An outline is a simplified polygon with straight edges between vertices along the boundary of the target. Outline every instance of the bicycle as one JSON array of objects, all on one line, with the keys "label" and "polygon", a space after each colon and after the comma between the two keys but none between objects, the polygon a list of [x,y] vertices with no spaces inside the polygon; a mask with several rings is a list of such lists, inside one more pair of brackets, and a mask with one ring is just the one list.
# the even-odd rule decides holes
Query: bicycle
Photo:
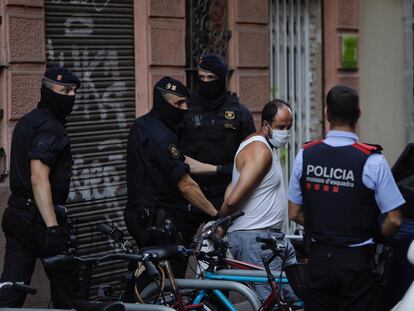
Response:
[{"label": "bicycle", "polygon": [[[59,255],[52,257],[44,258],[44,264],[52,269],[59,269],[63,266],[70,264],[76,263],[80,265],[84,265],[90,268],[106,261],[119,260],[137,263],[138,262],[147,262],[148,254],[134,254],[130,252],[125,252],[123,253],[117,253],[109,254],[97,257],[89,257],[83,258],[72,255]],[[92,302],[82,299],[75,299],[73,302],[74,309],[82,311],[83,310],[102,310],[106,311],[113,310],[120,308],[127,310],[167,311],[175,310],[169,307],[149,304],[139,304],[139,305],[124,303],[118,301],[96,302]]]},{"label": "bicycle", "polygon": [[[142,263],[145,268],[146,272],[154,281],[153,285],[155,289],[148,294],[139,294],[135,283],[135,301],[141,303],[153,303],[166,305],[180,311],[185,310],[209,310],[201,303],[194,303],[192,302],[199,289],[213,289],[221,286],[225,286],[238,292],[251,302],[252,306],[256,307],[260,305],[253,292],[248,288],[237,283],[231,282],[204,281],[194,280],[175,279],[168,260],[179,255],[184,255],[188,256],[193,254],[193,250],[184,248],[183,246],[171,245],[141,249],[140,254],[135,250],[129,242],[124,240],[123,236],[123,232],[112,226],[105,224],[97,226],[101,232],[107,235],[114,240],[116,244],[122,248],[122,253],[112,254],[97,258],[81,258],[72,256],[71,259],[67,258],[65,260],[76,260],[88,265],[91,272],[92,266],[96,265],[103,261],[117,259],[124,259],[134,263]],[[122,300],[122,294],[118,298]]]},{"label": "bicycle", "polygon": [[28,294],[34,295],[37,293],[37,289],[34,288],[29,285],[28,285],[23,282],[19,282],[8,281],[4,282],[1,282],[0,285],[0,290],[3,289],[11,289],[22,292]]},{"label": "bicycle", "polygon": [[[259,238],[258,241],[263,243],[268,242],[261,247],[273,249],[273,254],[267,258],[263,259],[264,267],[259,266],[231,258],[226,256],[228,247],[227,243],[218,237],[215,232],[219,226],[225,229],[231,225],[233,219],[242,216],[239,214],[234,218],[217,220],[214,224],[203,231],[196,239],[195,243],[199,249],[205,239],[210,240],[214,246],[214,250],[206,253],[200,252],[199,259],[207,263],[207,267],[202,274],[203,279],[226,280],[248,283],[255,283],[270,284],[272,291],[271,295],[264,301],[261,310],[271,310],[273,305],[279,305],[281,310],[290,310],[287,308],[298,308],[302,306],[302,302],[291,305],[286,304],[276,287],[276,284],[289,284],[288,277],[296,295],[301,299],[304,299],[304,280],[303,273],[304,265],[302,264],[287,266],[286,271],[288,278],[282,276],[280,271],[278,277],[275,277],[273,272],[268,268],[270,263],[275,257],[283,255],[285,247],[279,243],[276,239],[263,239]],[[236,310],[227,297],[218,291],[214,291],[214,295],[218,296],[220,301],[230,310]],[[203,301],[205,293],[202,293],[196,298],[195,302]],[[229,267],[234,269],[226,269]]]}]

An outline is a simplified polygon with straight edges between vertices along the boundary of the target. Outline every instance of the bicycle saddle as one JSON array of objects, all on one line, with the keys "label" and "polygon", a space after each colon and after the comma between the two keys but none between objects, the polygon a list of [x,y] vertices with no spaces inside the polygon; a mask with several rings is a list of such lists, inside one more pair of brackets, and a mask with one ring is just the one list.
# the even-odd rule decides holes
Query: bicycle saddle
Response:
[{"label": "bicycle saddle", "polygon": [[183,253],[185,249],[183,246],[179,245],[165,245],[163,246],[149,247],[145,247],[141,249],[141,254],[144,255],[148,254],[152,259],[158,260],[162,260],[168,258],[174,257],[178,255]]}]

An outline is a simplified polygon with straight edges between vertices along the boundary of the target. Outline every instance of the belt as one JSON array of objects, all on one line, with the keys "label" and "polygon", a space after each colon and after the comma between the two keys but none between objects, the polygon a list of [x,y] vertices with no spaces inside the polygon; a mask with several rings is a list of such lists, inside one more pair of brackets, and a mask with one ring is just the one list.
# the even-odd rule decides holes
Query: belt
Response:
[{"label": "belt", "polygon": [[[28,197],[13,195],[13,194],[8,198],[8,203],[9,207],[19,209],[27,210],[33,212],[34,218],[39,218],[42,222],[43,220],[40,213],[36,206],[36,204],[33,198],[26,198]],[[62,205],[54,204],[53,208],[55,212],[58,223],[62,224],[67,222],[67,211],[66,207]]]},{"label": "belt", "polygon": [[234,230],[237,231],[250,231],[248,232],[255,231],[267,231],[281,233],[281,228],[278,228],[269,227],[265,228],[250,229],[246,229]]},{"label": "belt", "polygon": [[8,205],[13,207],[20,208],[26,208],[35,203],[34,199],[21,196],[13,195],[13,194],[9,197],[8,201]]},{"label": "belt", "polygon": [[359,246],[351,245],[344,245],[330,244],[322,243],[314,241],[311,241],[311,247],[327,248],[336,249],[350,249],[354,250],[359,249],[370,248],[374,246],[376,245],[373,243],[358,245]]}]

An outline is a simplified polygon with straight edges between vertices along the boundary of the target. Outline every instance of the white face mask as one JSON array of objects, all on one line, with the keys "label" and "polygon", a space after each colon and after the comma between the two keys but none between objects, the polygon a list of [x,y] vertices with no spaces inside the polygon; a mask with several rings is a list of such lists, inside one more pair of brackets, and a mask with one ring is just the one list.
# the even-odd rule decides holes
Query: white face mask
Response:
[{"label": "white face mask", "polygon": [[271,144],[276,148],[280,148],[284,146],[289,140],[292,131],[291,129],[287,130],[280,130],[272,129],[269,124],[269,126],[272,132],[272,137],[269,137],[268,139]]}]

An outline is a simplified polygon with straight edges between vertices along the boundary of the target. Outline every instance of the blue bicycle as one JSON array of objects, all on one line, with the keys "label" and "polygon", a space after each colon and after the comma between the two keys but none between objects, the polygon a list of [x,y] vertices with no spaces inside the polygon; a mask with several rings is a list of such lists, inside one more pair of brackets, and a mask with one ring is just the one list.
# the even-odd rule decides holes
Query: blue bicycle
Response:
[{"label": "blue bicycle", "polygon": [[[232,223],[233,219],[240,217],[243,213],[239,213],[231,217],[218,220],[213,225],[202,232],[195,241],[195,249],[201,249],[202,241],[209,240],[214,244],[214,250],[207,252],[195,251],[199,260],[207,264],[207,267],[202,274],[203,279],[213,280],[232,281],[240,282],[244,284],[260,283],[270,285],[271,289],[271,293],[263,303],[259,310],[274,310],[275,306],[279,310],[295,310],[304,306],[302,301],[293,302],[287,302],[280,289],[283,284],[290,284],[298,297],[304,299],[304,263],[286,266],[282,263],[282,270],[285,270],[287,277],[281,272],[274,272],[270,270],[269,265],[277,256],[284,258],[285,247],[276,238],[256,238],[257,242],[263,243],[262,249],[270,249],[274,252],[266,258],[263,258],[263,267],[252,264],[231,258],[226,256],[228,247],[227,243],[220,238],[216,233],[218,228],[227,229]],[[197,296],[193,303],[205,302],[207,297],[216,296],[222,305],[232,311],[237,309],[233,304],[221,290],[217,289],[210,293],[202,290]]]}]

